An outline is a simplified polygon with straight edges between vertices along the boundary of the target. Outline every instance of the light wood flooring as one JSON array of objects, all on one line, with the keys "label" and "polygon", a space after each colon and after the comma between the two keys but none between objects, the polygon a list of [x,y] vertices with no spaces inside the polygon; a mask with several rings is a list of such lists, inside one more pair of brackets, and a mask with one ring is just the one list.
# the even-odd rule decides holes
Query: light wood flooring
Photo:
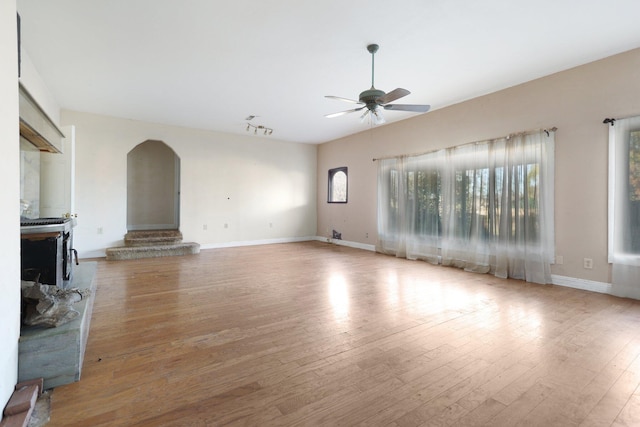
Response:
[{"label": "light wood flooring", "polygon": [[536,285],[432,265],[319,242],[299,243],[206,250],[191,256],[98,263],[96,298],[81,381],[54,389],[50,426],[312,426],[316,425],[419,426],[441,425],[534,426],[639,426],[640,418],[640,302],[562,287]]}]

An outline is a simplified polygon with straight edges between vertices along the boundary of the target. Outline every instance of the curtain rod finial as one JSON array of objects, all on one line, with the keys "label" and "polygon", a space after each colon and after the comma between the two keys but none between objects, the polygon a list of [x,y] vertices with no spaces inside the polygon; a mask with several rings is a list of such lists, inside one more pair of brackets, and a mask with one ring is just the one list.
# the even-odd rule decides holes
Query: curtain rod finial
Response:
[{"label": "curtain rod finial", "polygon": [[613,127],[616,120],[615,118],[606,118],[603,120],[603,124],[611,124]]}]

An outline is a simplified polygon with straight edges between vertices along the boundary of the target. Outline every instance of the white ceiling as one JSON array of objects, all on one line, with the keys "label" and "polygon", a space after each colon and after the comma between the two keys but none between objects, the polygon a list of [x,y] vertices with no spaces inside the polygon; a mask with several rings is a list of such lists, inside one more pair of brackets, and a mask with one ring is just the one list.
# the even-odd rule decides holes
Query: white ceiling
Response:
[{"label": "white ceiling", "polygon": [[[246,116],[257,115],[251,123],[275,129],[269,138],[306,143],[320,143],[369,129],[370,124],[360,122],[358,113],[327,119],[323,115],[351,108],[353,104],[323,98],[325,94],[355,99],[371,85],[371,58],[365,46],[377,42],[375,86],[387,92],[400,86],[413,92],[398,103],[431,104],[434,110],[640,46],[640,0],[332,0],[312,1],[290,0],[56,0],[17,0],[22,29],[22,44],[61,108],[132,119],[240,134],[245,134]],[[384,111],[388,123],[413,117],[415,113]]]}]

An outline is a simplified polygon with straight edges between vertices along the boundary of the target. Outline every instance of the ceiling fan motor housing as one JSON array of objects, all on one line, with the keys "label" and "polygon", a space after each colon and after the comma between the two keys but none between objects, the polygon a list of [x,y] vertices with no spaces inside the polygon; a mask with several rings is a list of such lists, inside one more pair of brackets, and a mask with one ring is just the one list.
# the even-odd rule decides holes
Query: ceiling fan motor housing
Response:
[{"label": "ceiling fan motor housing", "polygon": [[362,92],[359,97],[359,101],[365,104],[369,110],[373,110],[377,108],[378,105],[376,101],[379,98],[385,95],[384,91],[376,89],[373,87],[370,89]]}]

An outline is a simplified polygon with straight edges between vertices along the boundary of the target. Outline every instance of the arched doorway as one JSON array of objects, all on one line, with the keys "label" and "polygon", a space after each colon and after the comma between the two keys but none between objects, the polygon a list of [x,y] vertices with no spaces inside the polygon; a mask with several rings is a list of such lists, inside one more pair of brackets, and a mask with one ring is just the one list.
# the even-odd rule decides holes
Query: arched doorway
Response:
[{"label": "arched doorway", "polygon": [[147,140],[130,151],[127,156],[127,227],[128,231],[143,230],[179,230],[180,159],[171,148],[161,141]]}]

